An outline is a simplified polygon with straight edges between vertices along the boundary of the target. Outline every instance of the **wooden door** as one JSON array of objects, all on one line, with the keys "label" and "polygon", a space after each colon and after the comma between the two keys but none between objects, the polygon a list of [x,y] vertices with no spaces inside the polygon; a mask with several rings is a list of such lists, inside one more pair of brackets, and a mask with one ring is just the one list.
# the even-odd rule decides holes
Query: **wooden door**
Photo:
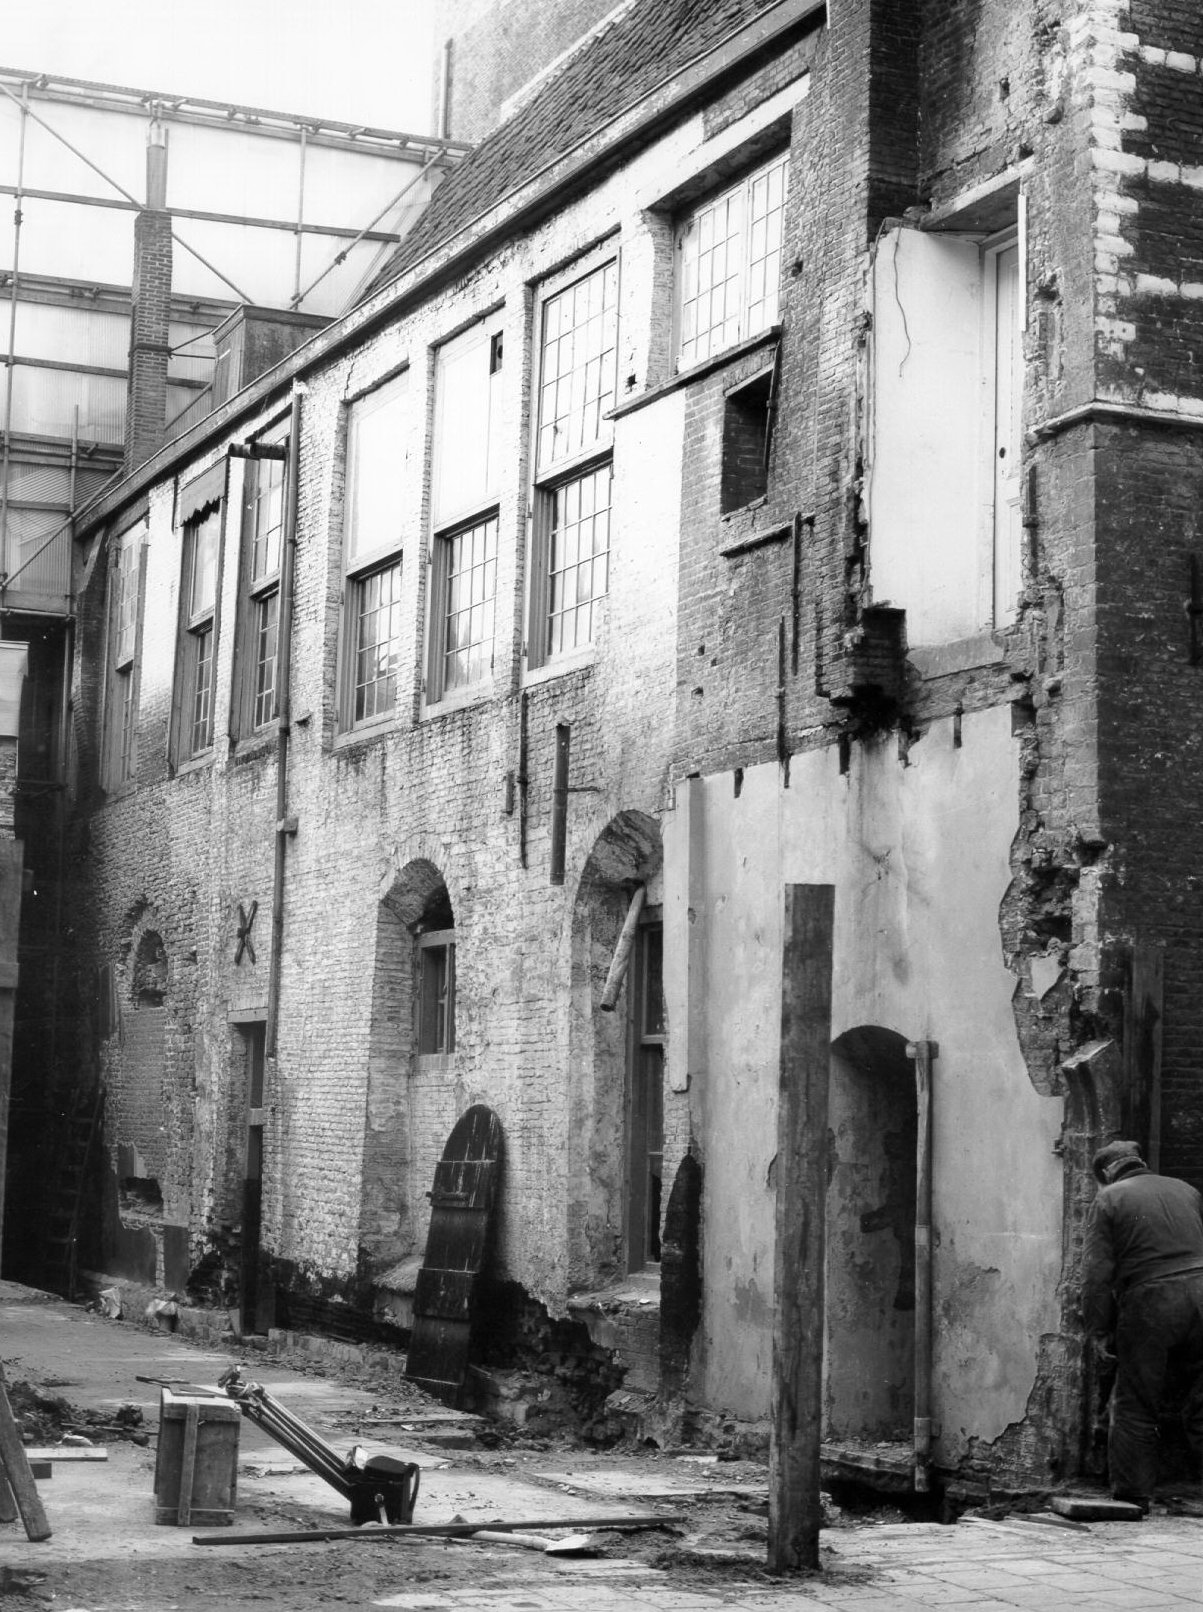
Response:
[{"label": "wooden door", "polygon": [[475,1105],[466,1111],[451,1133],[436,1169],[431,1197],[432,1213],[423,1266],[418,1278],[414,1302],[414,1320],[405,1375],[448,1404],[457,1404],[468,1365],[473,1303],[478,1277],[486,1256],[499,1171],[502,1135],[498,1117],[485,1105]]}]

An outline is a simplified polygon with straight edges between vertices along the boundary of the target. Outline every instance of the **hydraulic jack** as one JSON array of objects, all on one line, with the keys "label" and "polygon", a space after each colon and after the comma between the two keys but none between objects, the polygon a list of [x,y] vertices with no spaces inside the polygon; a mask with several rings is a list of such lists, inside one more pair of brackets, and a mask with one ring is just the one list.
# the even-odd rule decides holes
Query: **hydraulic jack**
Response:
[{"label": "hydraulic jack", "polygon": [[419,1490],[420,1470],[417,1464],[384,1454],[367,1455],[356,1445],[344,1457],[257,1383],[243,1379],[240,1366],[233,1366],[219,1378],[219,1386],[238,1404],[243,1415],[263,1429],[350,1502],[352,1525],[374,1522],[410,1524]]}]

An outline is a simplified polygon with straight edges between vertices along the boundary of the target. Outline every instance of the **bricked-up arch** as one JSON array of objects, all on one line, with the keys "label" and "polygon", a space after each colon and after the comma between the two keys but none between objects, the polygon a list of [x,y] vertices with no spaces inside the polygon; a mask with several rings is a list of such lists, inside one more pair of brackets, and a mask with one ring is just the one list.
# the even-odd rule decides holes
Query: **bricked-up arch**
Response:
[{"label": "bricked-up arch", "polygon": [[166,1115],[171,1108],[167,1086],[167,1000],[170,977],[169,955],[159,930],[149,926],[146,913],[131,935],[125,970],[122,1028],[119,1042],[110,1045],[106,1073],[118,1179],[123,1192],[142,1205],[162,1208],[161,1184],[168,1170]]},{"label": "bricked-up arch", "polygon": [[635,887],[650,884],[660,873],[662,852],[659,824],[645,812],[629,811],[616,815],[599,836],[583,870],[573,906],[568,1078],[568,1236],[570,1289],[580,1290],[620,1276],[626,1269],[623,1219],[626,1163],[624,1106],[627,1044],[627,1016],[621,999],[615,1012],[598,1010],[615,947]]},{"label": "bricked-up arch", "polygon": [[377,1274],[406,1257],[415,1248],[415,1228],[409,1202],[416,1185],[408,1180],[411,1120],[409,1096],[417,1046],[415,1041],[417,961],[416,937],[432,918],[453,928],[450,900],[442,871],[427,858],[415,858],[403,866],[382,896],[377,909],[373,977],[367,1041],[368,1054],[360,1231],[360,1240],[370,1273]]}]

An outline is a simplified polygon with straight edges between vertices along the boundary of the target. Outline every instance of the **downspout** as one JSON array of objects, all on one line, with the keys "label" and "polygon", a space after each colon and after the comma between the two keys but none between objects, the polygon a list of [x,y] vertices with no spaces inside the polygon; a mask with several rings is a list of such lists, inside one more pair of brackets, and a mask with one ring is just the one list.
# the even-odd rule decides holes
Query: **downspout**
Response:
[{"label": "downspout", "polygon": [[293,384],[290,416],[278,632],[277,775],[271,938],[265,1046],[265,1057],[275,1058],[277,1050],[283,919],[286,840],[297,831],[297,820],[287,814],[289,748],[291,721],[290,711],[291,645],[295,588],[295,562],[300,470],[300,437],[302,401],[306,388],[299,381]]},{"label": "downspout", "polygon": [[932,1374],[933,1358],[932,1309],[932,1066],[939,1046],[933,1041],[918,1041],[907,1046],[907,1055],[915,1065],[917,1123],[916,1156],[914,1388],[914,1489],[921,1493],[930,1489]]}]

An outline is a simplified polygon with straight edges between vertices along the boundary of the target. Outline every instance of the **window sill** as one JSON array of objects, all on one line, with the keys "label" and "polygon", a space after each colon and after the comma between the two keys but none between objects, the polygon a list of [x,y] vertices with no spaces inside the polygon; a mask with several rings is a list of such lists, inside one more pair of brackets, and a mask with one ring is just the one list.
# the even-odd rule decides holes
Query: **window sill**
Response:
[{"label": "window sill", "polygon": [[273,754],[276,748],[276,732],[266,730],[251,737],[239,740],[232,746],[231,761],[234,766],[250,763]]},{"label": "window sill", "polygon": [[677,373],[668,380],[651,387],[640,394],[619,403],[605,415],[606,419],[615,420],[620,419],[735,362],[760,349],[774,345],[781,339],[781,324],[775,324],[755,336],[749,337]]},{"label": "window sill", "polygon": [[179,761],[173,769],[173,777],[179,777],[202,771],[212,766],[214,758],[214,752],[210,749],[198,755]]},{"label": "window sill", "polygon": [[929,679],[999,663],[1006,659],[1005,648],[995,633],[986,632],[940,645],[917,647],[908,650],[907,658],[922,678]]},{"label": "window sill", "polygon": [[387,713],[378,717],[364,720],[353,727],[336,731],[331,746],[333,751],[345,751],[360,745],[366,745],[397,730],[400,723],[399,711],[395,708]]},{"label": "window sill", "polygon": [[770,507],[767,498],[760,498],[740,508],[727,512],[721,516],[721,543],[718,551],[722,557],[732,558],[762,546],[792,540],[794,532],[794,516],[782,520],[778,512]]},{"label": "window sill", "polygon": [[456,691],[436,701],[422,703],[421,721],[429,721],[452,715],[461,710],[489,702],[496,695],[496,681],[493,676],[485,680]]},{"label": "window sill", "polygon": [[590,645],[587,649],[574,652],[573,654],[560,656],[546,662],[524,673],[522,681],[524,687],[533,687],[552,681],[561,676],[571,673],[590,669],[596,664],[597,654],[595,645]]},{"label": "window sill", "polygon": [[454,1068],[455,1062],[455,1052],[445,1052],[443,1053],[420,1053],[415,1055],[414,1066],[415,1074],[435,1074],[451,1072]]}]

